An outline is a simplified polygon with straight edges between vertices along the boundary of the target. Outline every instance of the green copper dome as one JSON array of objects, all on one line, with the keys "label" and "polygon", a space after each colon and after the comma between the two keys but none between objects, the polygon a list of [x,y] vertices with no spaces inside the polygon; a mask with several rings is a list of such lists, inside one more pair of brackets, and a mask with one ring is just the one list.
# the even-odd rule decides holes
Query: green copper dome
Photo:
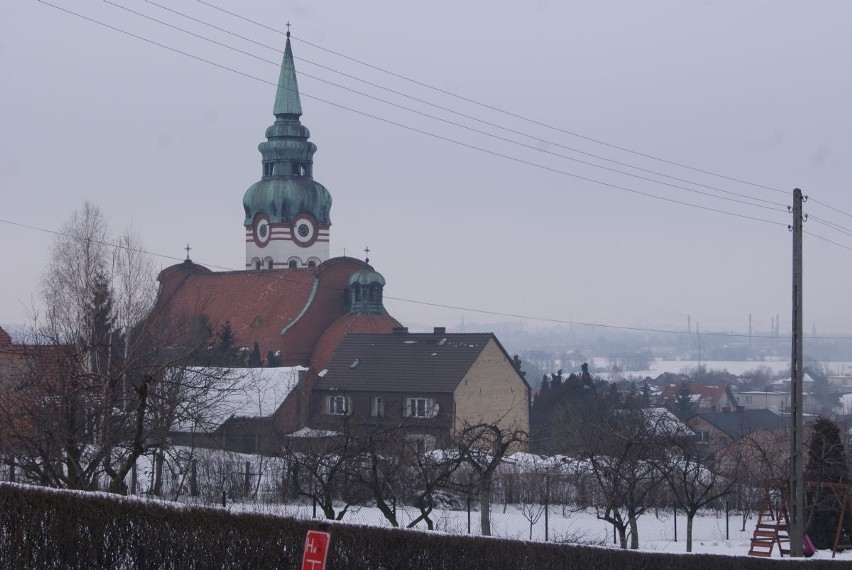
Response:
[{"label": "green copper dome", "polygon": [[350,313],[357,313],[380,314],[384,312],[382,297],[385,280],[381,274],[371,269],[364,268],[355,272],[349,277],[347,296]]},{"label": "green copper dome", "polygon": [[357,283],[362,286],[368,286],[372,284],[378,284],[382,286],[386,285],[384,277],[379,273],[371,269],[361,269],[352,274],[349,279],[348,284],[351,286]]},{"label": "green copper dome", "polygon": [[323,185],[306,177],[282,176],[266,177],[251,186],[244,195],[243,202],[246,215],[244,225],[250,226],[258,213],[266,213],[270,223],[290,223],[297,214],[306,213],[313,215],[319,225],[330,225],[330,212],[332,201],[330,193]]},{"label": "green copper dome", "polygon": [[331,195],[324,186],[313,180],[313,156],[317,149],[316,145],[309,141],[310,131],[299,122],[302,112],[290,40],[288,35],[278,83],[273,111],[276,118],[275,123],[268,127],[265,134],[267,141],[260,143],[258,148],[262,156],[262,179],[251,186],[244,194],[245,226],[251,226],[258,214],[265,213],[271,223],[291,223],[294,217],[303,213],[311,214],[319,225],[330,226]]}]

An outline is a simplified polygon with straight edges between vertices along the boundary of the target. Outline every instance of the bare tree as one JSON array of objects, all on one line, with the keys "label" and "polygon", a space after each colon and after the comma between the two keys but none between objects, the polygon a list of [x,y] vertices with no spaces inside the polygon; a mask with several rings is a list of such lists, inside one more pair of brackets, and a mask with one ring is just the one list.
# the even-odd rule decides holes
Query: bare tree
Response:
[{"label": "bare tree", "polygon": [[595,429],[586,431],[587,447],[584,456],[597,484],[598,500],[596,506],[599,518],[612,524],[617,530],[622,548],[627,548],[628,528],[631,549],[639,548],[638,520],[647,510],[649,497],[664,480],[664,473],[658,460],[667,453],[666,443],[681,429],[685,430],[683,436],[690,432],[672,414],[662,409],[619,409],[612,411],[601,418]]},{"label": "bare tree", "polygon": [[20,349],[17,368],[0,397],[2,430],[26,477],[45,484],[83,489],[98,488],[104,475],[112,492],[125,492],[125,479],[139,457],[151,449],[165,446],[170,427],[188,414],[209,412],[223,393],[232,388],[232,379],[222,374],[185,373],[192,364],[204,359],[211,332],[203,323],[172,316],[168,319],[142,320],[153,298],[154,278],[152,265],[137,236],[129,231],[113,243],[102,211],[87,201],[81,210],[73,213],[54,243],[41,288],[42,306],[33,310],[30,342]]},{"label": "bare tree", "polygon": [[676,505],[684,511],[687,517],[686,540],[686,551],[692,553],[693,523],[696,515],[700,509],[729,494],[736,483],[737,465],[732,465],[732,471],[724,473],[711,454],[697,446],[691,438],[676,438],[671,443],[671,452],[659,467],[674,497]]},{"label": "bare tree", "polygon": [[322,510],[328,520],[341,520],[358,499],[357,490],[353,488],[353,468],[360,455],[360,450],[355,439],[348,431],[348,418],[344,418],[341,431],[324,431],[305,428],[285,438],[282,455],[290,467],[291,483],[297,494],[312,499]]},{"label": "bare tree", "polygon": [[462,458],[475,474],[479,493],[480,509],[481,533],[486,536],[491,536],[491,523],[490,514],[493,492],[494,475],[507,453],[526,445],[528,440],[528,435],[526,431],[512,427],[502,427],[498,421],[494,423],[464,424],[457,434],[456,443]]}]

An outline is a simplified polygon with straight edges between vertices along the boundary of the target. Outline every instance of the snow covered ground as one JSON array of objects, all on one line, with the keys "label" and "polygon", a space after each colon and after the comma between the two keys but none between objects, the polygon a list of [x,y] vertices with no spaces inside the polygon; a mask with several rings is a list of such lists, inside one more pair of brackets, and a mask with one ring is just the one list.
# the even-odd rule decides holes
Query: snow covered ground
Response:
[{"label": "snow covered ground", "polygon": [[[726,539],[725,513],[698,515],[694,522],[693,553],[747,556],[755,521],[754,517],[748,520],[742,532],[742,518],[732,512],[729,521],[729,539]],[[548,538],[551,542],[577,543],[617,548],[613,541],[612,526],[605,522],[597,519],[593,510],[573,512],[557,505],[549,507]],[[675,518],[671,510],[655,514],[652,510],[639,519],[640,550],[676,553],[686,553],[686,517],[680,512],[677,517],[677,540],[675,540]],[[520,505],[495,505],[492,511],[492,530],[495,537],[530,541],[530,520],[524,516]],[[236,512],[249,511],[305,518],[311,518],[314,512],[311,505],[282,505],[255,503],[232,503],[227,508]],[[433,514],[436,531],[451,534],[468,534],[468,514],[466,510],[436,510]],[[344,516],[343,523],[371,526],[389,526],[379,510],[373,507],[354,507]],[[419,514],[416,508],[400,507],[397,511],[401,526],[405,526]],[[543,514],[532,527],[532,541],[545,541],[545,522]],[[470,512],[470,533],[477,536],[480,531],[478,510]],[[852,562],[852,552],[839,553],[835,560]],[[820,551],[813,558],[831,559],[831,551]],[[773,558],[781,557],[775,548]],[[317,509],[317,517],[322,518],[322,511]],[[425,531],[425,523],[417,527]]]}]

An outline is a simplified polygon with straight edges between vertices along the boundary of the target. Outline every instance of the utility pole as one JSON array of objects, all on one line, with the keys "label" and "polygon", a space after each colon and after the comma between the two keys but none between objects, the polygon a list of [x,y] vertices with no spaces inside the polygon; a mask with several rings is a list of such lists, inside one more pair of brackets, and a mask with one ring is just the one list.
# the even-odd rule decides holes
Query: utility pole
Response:
[{"label": "utility pole", "polygon": [[804,220],[802,208],[804,200],[801,189],[794,189],[792,210],[793,222],[791,228],[793,236],[792,326],[791,383],[791,434],[789,491],[790,519],[789,537],[790,541],[790,552],[792,557],[803,557],[804,493],[803,412],[802,408],[803,388],[803,313],[802,277],[803,271],[802,226]]}]

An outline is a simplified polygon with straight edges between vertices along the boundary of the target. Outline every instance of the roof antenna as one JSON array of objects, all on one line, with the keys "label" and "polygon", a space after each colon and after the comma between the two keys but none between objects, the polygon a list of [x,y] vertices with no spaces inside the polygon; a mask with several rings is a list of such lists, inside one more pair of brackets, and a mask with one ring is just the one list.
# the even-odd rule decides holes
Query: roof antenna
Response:
[{"label": "roof antenna", "polygon": [[365,253],[365,263],[369,264],[369,253],[370,251],[369,247],[365,247],[364,249]]}]

